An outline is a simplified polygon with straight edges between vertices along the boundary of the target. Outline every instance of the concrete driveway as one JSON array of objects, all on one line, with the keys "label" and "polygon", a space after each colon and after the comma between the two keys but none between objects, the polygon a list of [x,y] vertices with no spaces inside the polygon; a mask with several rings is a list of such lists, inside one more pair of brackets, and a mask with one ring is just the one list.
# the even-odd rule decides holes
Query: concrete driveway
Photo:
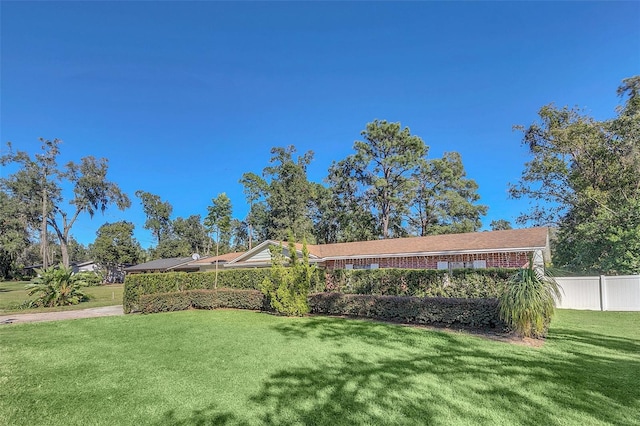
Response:
[{"label": "concrete driveway", "polygon": [[5,324],[12,324],[32,322],[55,321],[62,320],[86,318],[102,317],[111,316],[124,315],[122,304],[116,306],[110,306],[67,311],[40,313],[12,314],[6,315],[0,315],[0,325]]}]

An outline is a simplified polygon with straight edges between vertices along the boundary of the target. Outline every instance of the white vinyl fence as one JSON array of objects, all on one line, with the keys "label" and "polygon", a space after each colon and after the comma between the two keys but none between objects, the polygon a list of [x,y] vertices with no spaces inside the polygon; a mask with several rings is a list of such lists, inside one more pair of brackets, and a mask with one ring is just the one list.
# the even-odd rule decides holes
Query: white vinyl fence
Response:
[{"label": "white vinyl fence", "polygon": [[561,289],[562,299],[556,307],[567,309],[614,311],[640,311],[640,274],[630,276],[603,276],[581,277],[556,277],[556,281]]}]

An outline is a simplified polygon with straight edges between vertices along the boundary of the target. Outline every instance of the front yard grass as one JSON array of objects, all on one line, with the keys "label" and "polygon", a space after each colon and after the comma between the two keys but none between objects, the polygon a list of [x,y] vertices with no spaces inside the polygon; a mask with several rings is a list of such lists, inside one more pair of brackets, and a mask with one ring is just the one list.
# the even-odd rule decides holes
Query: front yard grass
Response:
[{"label": "front yard grass", "polygon": [[0,326],[0,422],[12,425],[263,425],[477,425],[555,425],[640,424],[640,313],[558,311],[544,347],[535,348],[494,341],[477,336],[365,321],[322,317],[288,318],[247,311],[223,310],[181,312]]},{"label": "front yard grass", "polygon": [[25,286],[30,281],[7,281],[5,282],[0,282],[0,314],[17,313],[25,313],[48,312],[82,309],[122,304],[123,296],[123,284],[115,284],[85,287],[83,288],[83,292],[89,296],[90,300],[86,302],[82,302],[77,305],[47,308],[18,309],[23,302],[33,298],[29,296]]}]

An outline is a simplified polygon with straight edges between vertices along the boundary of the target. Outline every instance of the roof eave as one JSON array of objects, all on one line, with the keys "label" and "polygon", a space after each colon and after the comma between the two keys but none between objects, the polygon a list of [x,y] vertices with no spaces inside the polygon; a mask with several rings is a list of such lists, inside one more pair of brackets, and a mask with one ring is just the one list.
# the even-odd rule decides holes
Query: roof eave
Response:
[{"label": "roof eave", "polygon": [[546,246],[537,246],[535,247],[519,247],[513,248],[491,249],[461,250],[438,251],[424,252],[391,253],[369,254],[358,254],[335,256],[328,256],[323,258],[323,260],[336,260],[362,258],[377,258],[400,257],[429,256],[454,255],[465,254],[475,254],[515,252],[523,252],[539,250],[544,250]]}]

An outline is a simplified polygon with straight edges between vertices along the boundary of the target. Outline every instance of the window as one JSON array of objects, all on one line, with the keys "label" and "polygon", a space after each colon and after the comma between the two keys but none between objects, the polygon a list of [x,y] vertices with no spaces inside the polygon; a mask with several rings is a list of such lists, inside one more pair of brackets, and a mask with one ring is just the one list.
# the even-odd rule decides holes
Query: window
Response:
[{"label": "window", "polygon": [[472,266],[475,269],[485,269],[487,268],[487,264],[486,260],[474,260]]},{"label": "window", "polygon": [[465,262],[450,262],[450,269],[461,269],[465,268]]},{"label": "window", "polygon": [[355,265],[351,264],[346,264],[345,267],[346,270],[351,270],[355,269],[352,267]]},{"label": "window", "polygon": [[486,260],[476,260],[474,261],[465,261],[447,262],[441,261],[443,262],[437,262],[437,270],[445,270],[462,269],[466,268],[468,269],[472,268],[477,269],[486,269]]}]

